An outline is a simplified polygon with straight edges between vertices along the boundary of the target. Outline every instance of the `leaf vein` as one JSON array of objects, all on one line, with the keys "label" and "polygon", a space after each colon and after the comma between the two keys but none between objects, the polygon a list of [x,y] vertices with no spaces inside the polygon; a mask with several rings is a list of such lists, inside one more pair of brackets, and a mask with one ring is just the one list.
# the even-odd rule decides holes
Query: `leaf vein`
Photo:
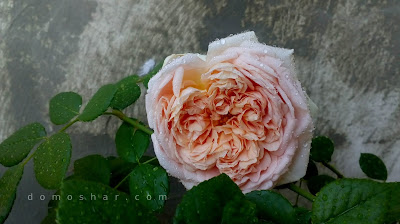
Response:
[{"label": "leaf vein", "polygon": [[331,222],[329,221],[334,221],[334,219],[338,219],[337,218],[344,215],[354,209],[364,204],[369,200],[371,200],[376,197],[380,195],[380,194],[387,193],[385,192],[389,190],[387,188],[386,190],[379,192],[371,196],[364,200],[360,201],[361,202],[347,209],[341,213],[336,216],[331,218],[327,220],[327,223]]},{"label": "leaf vein", "polygon": [[55,104],[59,106],[64,108],[65,109],[69,110],[71,112],[77,115],[79,115],[79,112],[76,111],[64,105],[59,103],[60,102],[55,102]]},{"label": "leaf vein", "polygon": [[35,138],[23,139],[19,141],[14,141],[10,143],[4,144],[4,143],[0,145],[0,148],[6,148],[10,146],[25,142],[31,141],[35,141],[44,139],[47,137],[45,136],[43,137]]}]

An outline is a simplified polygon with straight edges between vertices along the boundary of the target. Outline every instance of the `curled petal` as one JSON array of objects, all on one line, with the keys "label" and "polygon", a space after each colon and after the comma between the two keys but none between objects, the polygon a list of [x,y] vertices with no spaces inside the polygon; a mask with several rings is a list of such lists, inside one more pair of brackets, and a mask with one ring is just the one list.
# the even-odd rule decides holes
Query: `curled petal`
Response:
[{"label": "curled petal", "polygon": [[146,100],[146,108],[150,127],[154,129],[152,137],[155,152],[162,166],[173,176],[178,177],[188,189],[223,172],[230,176],[244,192],[261,189],[268,189],[278,184],[282,184],[298,180],[305,174],[312,135],[313,125],[309,109],[314,105],[302,89],[295,72],[293,57],[293,50],[273,47],[259,43],[254,32],[246,32],[210,43],[207,55],[186,54],[182,55],[172,55],[165,60],[163,68],[150,80]]}]

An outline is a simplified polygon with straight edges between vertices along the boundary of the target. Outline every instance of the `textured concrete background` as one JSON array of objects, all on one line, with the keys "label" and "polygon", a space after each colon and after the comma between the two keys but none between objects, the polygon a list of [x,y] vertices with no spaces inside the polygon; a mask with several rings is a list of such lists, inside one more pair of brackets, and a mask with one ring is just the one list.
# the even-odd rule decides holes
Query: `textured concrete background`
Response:
[{"label": "textured concrete background", "polygon": [[[296,62],[300,79],[312,99],[320,108],[319,114],[316,118],[316,134],[328,135],[337,143],[333,161],[348,177],[364,177],[358,165],[358,159],[361,152],[372,152],[382,157],[389,170],[389,181],[400,181],[400,118],[400,75],[399,71],[400,1],[361,0],[337,1],[318,0],[290,1],[240,1],[182,0],[178,1],[134,0],[0,0],[0,142],[21,126],[34,121],[39,121],[45,125],[49,133],[58,128],[51,125],[48,116],[48,101],[54,95],[62,91],[76,91],[88,99],[100,86],[136,72],[145,61],[152,58],[157,61],[172,53],[197,52],[206,52],[208,43],[215,39],[246,30],[254,30],[262,43],[295,49]],[[73,140],[73,159],[94,153],[113,154],[115,149],[113,141],[115,130],[119,123],[114,119],[107,123],[106,117],[89,124],[77,124],[69,130]],[[49,195],[53,192],[42,189],[35,181],[31,161],[25,169],[25,173],[18,190],[17,200],[7,223],[40,223],[46,214],[47,201],[40,201],[37,197],[41,194]],[[144,102],[142,97],[135,107],[126,111],[145,122]],[[171,193],[177,202],[182,188],[177,182],[178,190]],[[32,192],[36,197],[34,201],[27,201],[26,196]],[[173,205],[167,213],[173,211]],[[1,174],[5,169],[0,167]]]}]

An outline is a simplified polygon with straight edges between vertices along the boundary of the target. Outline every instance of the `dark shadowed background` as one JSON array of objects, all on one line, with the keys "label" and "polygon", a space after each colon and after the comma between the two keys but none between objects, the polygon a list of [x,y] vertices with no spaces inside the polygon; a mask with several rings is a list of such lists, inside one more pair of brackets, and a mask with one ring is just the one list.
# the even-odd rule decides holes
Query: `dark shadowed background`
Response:
[{"label": "dark shadowed background", "polygon": [[[305,89],[320,109],[316,118],[316,134],[330,136],[336,144],[333,162],[348,177],[365,177],[357,164],[361,152],[371,152],[382,157],[388,168],[389,174],[388,181],[400,181],[400,114],[400,45],[400,1],[360,0],[339,1],[317,0],[291,1],[187,0],[171,1],[141,0],[0,0],[0,142],[20,127],[34,121],[42,122],[50,134],[59,127],[52,126],[48,117],[48,102],[52,96],[63,91],[75,91],[82,95],[86,101],[102,85],[112,82],[139,71],[144,62],[150,59],[157,61],[172,53],[198,52],[204,54],[210,41],[247,30],[254,30],[261,42],[282,47],[295,49],[296,64],[299,77]],[[115,152],[114,135],[120,122],[114,119],[107,123],[107,118],[101,118],[90,124],[77,124],[68,130],[73,140],[73,159],[96,153],[111,155]],[[42,194],[49,196],[52,192],[43,189],[35,180],[31,161],[27,166],[19,188],[15,205],[6,223],[39,223],[46,215],[48,198],[43,202],[37,198]],[[165,213],[173,214],[175,204],[179,201],[184,188],[178,182],[173,182],[171,198]],[[125,112],[146,122],[143,96],[135,105]],[[27,197],[32,192],[34,201],[28,201]],[[6,170],[0,166],[1,175]]]}]

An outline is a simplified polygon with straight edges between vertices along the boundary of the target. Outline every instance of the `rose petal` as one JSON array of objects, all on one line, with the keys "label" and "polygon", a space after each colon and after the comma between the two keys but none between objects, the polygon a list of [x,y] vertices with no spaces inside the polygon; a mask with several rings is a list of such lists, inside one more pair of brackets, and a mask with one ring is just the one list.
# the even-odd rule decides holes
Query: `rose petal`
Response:
[{"label": "rose petal", "polygon": [[146,108],[150,125],[154,130],[152,137],[156,154],[162,166],[172,175],[180,179],[185,186],[189,188],[222,172],[228,174],[244,192],[260,189],[267,189],[276,185],[297,180],[304,175],[307,163],[313,126],[309,109],[312,105],[297,79],[293,59],[293,50],[273,47],[258,43],[254,32],[248,32],[211,42],[206,56],[192,54],[172,55],[165,60],[163,68],[150,80],[146,100]]}]

